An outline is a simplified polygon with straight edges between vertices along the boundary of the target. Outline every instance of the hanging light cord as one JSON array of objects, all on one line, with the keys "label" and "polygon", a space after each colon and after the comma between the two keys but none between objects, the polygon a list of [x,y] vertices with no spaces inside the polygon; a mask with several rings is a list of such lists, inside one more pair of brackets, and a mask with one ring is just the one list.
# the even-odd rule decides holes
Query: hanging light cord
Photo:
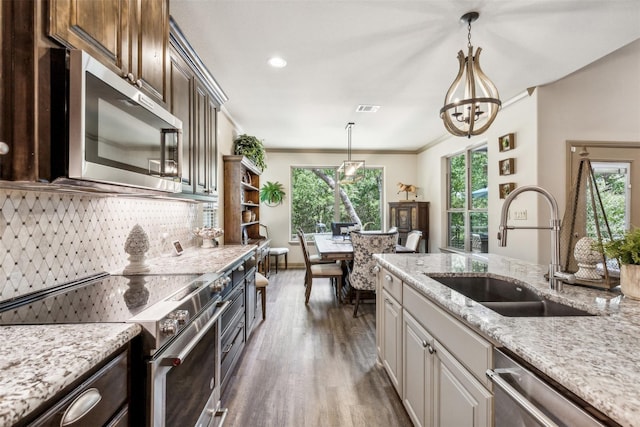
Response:
[{"label": "hanging light cord", "polygon": [[354,124],[353,122],[349,122],[346,126],[346,128],[348,131],[348,160],[350,163],[351,159],[351,137],[352,127]]}]

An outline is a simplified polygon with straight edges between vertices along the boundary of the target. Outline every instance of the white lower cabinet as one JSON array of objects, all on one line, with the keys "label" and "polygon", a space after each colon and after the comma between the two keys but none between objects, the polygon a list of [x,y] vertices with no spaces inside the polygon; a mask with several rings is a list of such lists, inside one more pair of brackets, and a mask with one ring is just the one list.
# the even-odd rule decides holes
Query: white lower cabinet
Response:
[{"label": "white lower cabinet", "polygon": [[492,402],[494,396],[480,383],[449,353],[441,346],[439,342],[435,340],[434,344],[433,397],[433,425],[445,427],[450,426],[485,427],[491,426]]},{"label": "white lower cabinet", "polygon": [[402,395],[403,403],[409,415],[415,426],[420,427],[428,426],[433,424],[433,382],[434,372],[433,339],[410,314],[405,311],[403,319],[403,389]]},{"label": "white lower cabinet", "polygon": [[[492,344],[407,284],[400,281],[388,271],[383,271],[378,280],[377,320],[379,327],[376,335],[379,358],[401,399],[414,425],[421,427],[492,427],[493,399],[490,382],[484,374],[492,365]],[[399,284],[403,285],[399,290],[394,288]]]},{"label": "white lower cabinet", "polygon": [[382,362],[398,394],[401,395],[402,391],[402,307],[386,290],[382,290],[382,309],[381,313],[382,337],[381,349],[382,351]]}]

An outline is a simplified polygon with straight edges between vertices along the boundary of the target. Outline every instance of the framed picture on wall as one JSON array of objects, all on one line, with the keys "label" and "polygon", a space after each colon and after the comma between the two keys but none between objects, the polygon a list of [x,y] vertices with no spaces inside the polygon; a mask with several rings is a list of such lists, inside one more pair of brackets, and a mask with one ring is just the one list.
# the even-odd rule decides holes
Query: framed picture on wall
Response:
[{"label": "framed picture on wall", "polygon": [[515,148],[515,135],[514,133],[510,133],[499,137],[499,151],[502,152],[511,150]]},{"label": "framed picture on wall", "polygon": [[511,183],[506,183],[500,184],[499,191],[500,199],[503,199],[507,197],[516,187],[515,183],[509,182]]},{"label": "framed picture on wall", "polygon": [[499,174],[502,175],[511,175],[515,173],[515,159],[513,158],[508,158],[499,162]]}]

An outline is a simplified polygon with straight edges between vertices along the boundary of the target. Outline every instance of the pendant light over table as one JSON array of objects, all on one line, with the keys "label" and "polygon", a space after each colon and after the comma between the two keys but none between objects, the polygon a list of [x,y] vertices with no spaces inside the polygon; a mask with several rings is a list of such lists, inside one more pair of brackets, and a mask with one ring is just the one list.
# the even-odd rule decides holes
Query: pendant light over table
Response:
[{"label": "pendant light over table", "polygon": [[344,161],[338,169],[338,177],[340,184],[348,184],[356,182],[360,180],[364,177],[365,161],[363,160],[351,160],[351,143],[352,127],[356,124],[350,121],[346,126],[348,134],[348,143],[347,160]]}]

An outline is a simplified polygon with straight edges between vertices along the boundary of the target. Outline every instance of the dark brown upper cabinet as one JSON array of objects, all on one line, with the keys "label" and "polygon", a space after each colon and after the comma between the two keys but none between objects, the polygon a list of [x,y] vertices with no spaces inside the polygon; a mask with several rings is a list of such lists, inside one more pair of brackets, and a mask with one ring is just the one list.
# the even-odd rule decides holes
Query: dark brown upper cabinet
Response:
[{"label": "dark brown upper cabinet", "polygon": [[215,196],[217,191],[217,113],[221,105],[228,99],[194,50],[185,38],[175,22],[171,19],[170,46],[169,98],[167,102],[172,113],[183,121],[182,177],[183,195],[208,196]]},{"label": "dark brown upper cabinet", "polygon": [[97,1],[75,0],[51,0],[49,11],[50,18],[49,35],[57,41],[68,47],[84,50],[118,73],[130,83],[138,86],[146,93],[161,103],[167,102],[169,58],[169,10],[168,0],[103,0]]}]

